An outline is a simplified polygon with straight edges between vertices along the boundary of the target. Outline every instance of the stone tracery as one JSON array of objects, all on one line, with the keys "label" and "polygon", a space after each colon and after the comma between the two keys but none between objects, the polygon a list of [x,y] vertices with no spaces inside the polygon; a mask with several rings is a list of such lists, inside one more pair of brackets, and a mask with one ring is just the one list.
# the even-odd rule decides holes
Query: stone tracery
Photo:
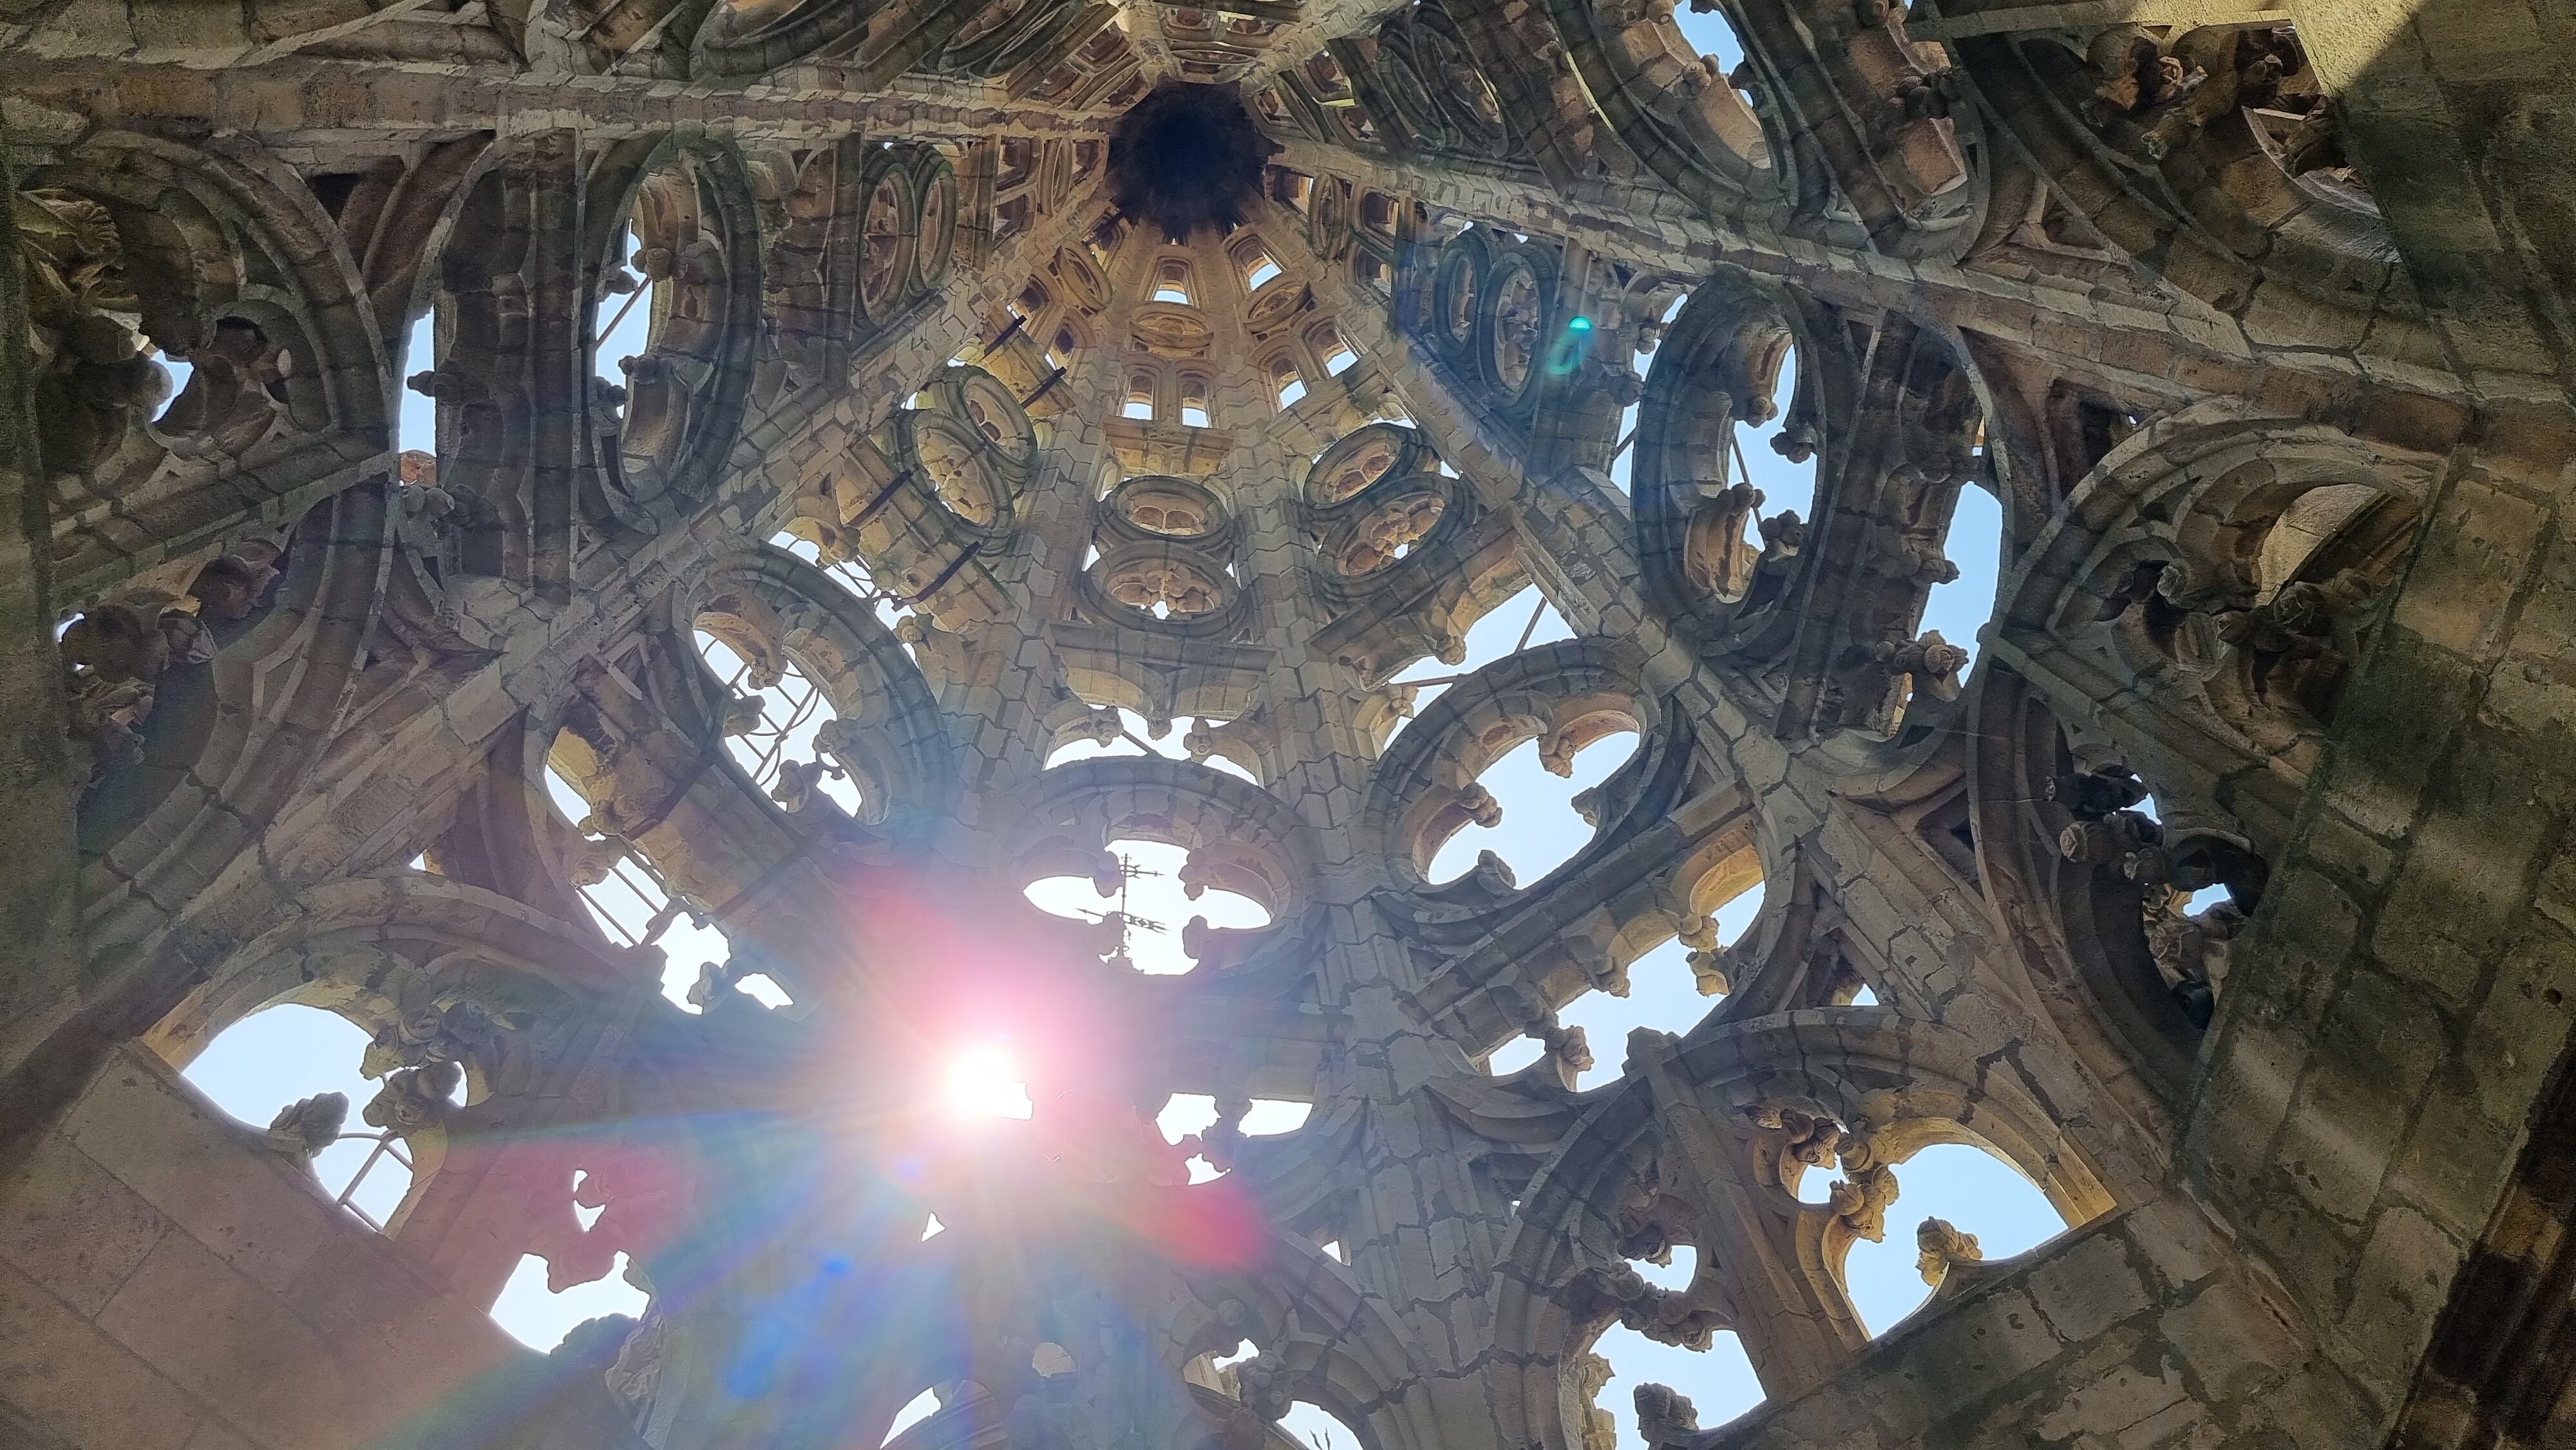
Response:
[{"label": "stone tracery", "polygon": [[[1287,1450],[1308,1405],[1367,1450],[1666,1450],[1874,1443],[2396,1444],[2552,1442],[2518,1369],[2480,1360],[2476,1296],[2563,1269],[2498,1203],[2556,1211],[2554,1138],[2529,1132],[2570,1026],[2565,507],[2570,422],[2563,73],[2466,74],[2337,0],[2298,8],[1723,0],[1739,61],[1697,56],[1669,4],[1240,0],[1233,8],[1046,0],[254,6],[178,25],[165,5],[53,0],[0,16],[8,481],[12,820],[25,822],[24,965],[0,1002],[0,1340],[84,1347],[78,1372],[0,1364],[0,1430],[53,1444],[737,1445]],[[372,1098],[302,1090],[232,1123],[176,1076],[225,1029],[281,1003],[356,1023]],[[2068,1228],[2031,1251],[1907,1196],[1954,1147],[2006,1163]],[[651,1306],[526,1355],[479,1317],[530,1260],[554,1291],[623,1274]],[[1433,868],[1444,844],[1528,829],[1499,763],[1568,775],[1591,749],[1550,869]],[[1763,1407],[1637,1380],[1616,1333],[1691,1353],[1740,1346]],[[306,1161],[362,1130],[405,1155],[399,1206],[358,1222]],[[1851,1256],[1907,1232],[1929,1300],[1894,1332],[1859,1312]],[[961,1121],[934,1086],[962,1052],[1008,1061],[1029,1120]],[[2491,21],[2432,0],[2417,23],[2545,58],[2576,43],[2554,14]],[[1994,614],[1971,641],[1931,601],[1990,554]],[[1169,861],[1170,920],[1134,909],[1141,851]],[[2512,1328],[2520,1363],[2565,1366],[2540,1316]],[[2453,83],[2510,122],[2426,120]],[[222,1330],[176,1343],[189,1292],[220,1298]],[[436,425],[396,436],[408,388]]]}]

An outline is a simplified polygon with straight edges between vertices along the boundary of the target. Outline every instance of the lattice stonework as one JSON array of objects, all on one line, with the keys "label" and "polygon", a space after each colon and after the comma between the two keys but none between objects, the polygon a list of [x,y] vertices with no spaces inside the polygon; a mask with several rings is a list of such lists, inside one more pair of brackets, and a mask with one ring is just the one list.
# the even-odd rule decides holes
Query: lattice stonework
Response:
[{"label": "lattice stonework", "polygon": [[0,960],[0,1448],[39,1450],[2180,1450],[2576,1446],[2576,1155],[2566,1127],[2576,986],[2576,10],[2550,0],[1533,0],[695,0],[16,0],[0,5],[0,477],[8,955]]}]

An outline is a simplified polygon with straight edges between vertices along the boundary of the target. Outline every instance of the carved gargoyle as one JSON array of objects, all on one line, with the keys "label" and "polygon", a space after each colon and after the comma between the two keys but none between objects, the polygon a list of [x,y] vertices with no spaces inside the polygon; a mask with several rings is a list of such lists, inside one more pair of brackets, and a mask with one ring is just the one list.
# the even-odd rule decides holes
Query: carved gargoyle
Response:
[{"label": "carved gargoyle", "polygon": [[2287,676],[2293,692],[2306,693],[2339,674],[2347,663],[2333,641],[2339,622],[2366,605],[2375,595],[2377,586],[2349,569],[2324,582],[2294,580],[2281,586],[2270,599],[2249,609],[2217,612],[2218,639],[2247,658],[2255,697],[2268,700],[2275,676]]},{"label": "carved gargoyle", "polygon": [[180,446],[183,452],[202,450],[238,455],[293,420],[286,401],[295,365],[295,352],[250,320],[226,317],[217,321],[210,338],[190,353],[194,370],[189,387],[173,402],[158,424],[166,432],[194,435]]},{"label": "carved gargoyle", "polygon": [[1804,464],[1813,458],[1822,441],[1820,433],[1811,418],[1794,407],[1781,429],[1768,440],[1770,448],[1793,464]]},{"label": "carved gargoyle", "polygon": [[727,694],[722,710],[720,732],[727,737],[743,737],[759,732],[765,720],[764,699],[756,694],[735,694]]},{"label": "carved gargoyle", "polygon": [[1690,1399],[1662,1384],[1642,1383],[1635,1387],[1633,1398],[1639,1437],[1650,1450],[1678,1450],[1698,1435],[1700,1429],[1695,1405]]},{"label": "carved gargoyle", "polygon": [[498,522],[497,510],[480,494],[453,492],[438,484],[436,459],[430,454],[411,449],[399,456],[399,478],[402,486],[396,490],[396,536],[408,556],[417,563],[429,583],[443,585],[465,570],[465,541],[477,531],[493,528]]},{"label": "carved gargoyle", "polygon": [[2140,25],[2117,25],[2094,35],[2085,48],[2086,66],[2094,81],[2093,95],[2082,108],[2086,121],[2107,133],[2125,121],[2138,127],[2139,145],[2151,159],[2161,159],[2177,145],[2178,133],[2190,129],[2182,106],[2208,78],[2207,71],[2171,53]]},{"label": "carved gargoyle", "polygon": [[1688,1291],[1672,1292],[1647,1283],[1635,1269],[1624,1262],[1612,1267],[1587,1269],[1574,1284],[1578,1314],[1613,1312],[1621,1324],[1655,1341],[1697,1351],[1709,1348],[1715,1333],[1728,1327],[1721,1314],[1701,1303]]},{"label": "carved gargoyle", "polygon": [[25,263],[30,340],[38,371],[36,417],[43,464],[49,473],[81,473],[101,466],[171,393],[168,374],[143,351],[143,341],[126,319],[142,309],[127,280],[123,247],[113,218],[104,204],[65,191],[39,188],[12,196],[12,219]]},{"label": "carved gargoyle", "polygon": [[1482,783],[1471,782],[1457,789],[1455,803],[1478,827],[1491,828],[1499,825],[1503,817],[1502,805]]},{"label": "carved gargoyle", "polygon": [[1853,1162],[1854,1154],[1843,1155],[1847,1176],[1830,1185],[1829,1206],[1839,1226],[1861,1239],[1874,1243],[1883,1241],[1886,1212],[1896,1199],[1898,1188],[1894,1172],[1883,1163],[1860,1167]]},{"label": "carved gargoyle", "polygon": [[404,1136],[442,1124],[454,1105],[451,1098],[462,1081],[462,1068],[455,1061],[440,1061],[425,1066],[404,1068],[386,1074],[381,1089],[362,1111],[367,1124]]},{"label": "carved gargoyle", "polygon": [[2189,892],[2167,891],[2147,911],[2147,937],[2151,955],[2169,990],[2196,1027],[2208,1027],[2227,974],[2229,946],[2248,918],[2232,901],[2221,901],[2198,913],[2188,911]]},{"label": "carved gargoyle", "polygon": [[[1747,524],[1755,520],[1765,496],[1746,482],[1729,485],[1704,480],[1695,486],[1700,501],[1693,505],[1686,535],[1685,569],[1694,584],[1726,601],[1740,600],[1750,592],[1758,569],[1771,557],[1774,535],[1771,525],[1761,525],[1760,546],[1747,542]],[[1779,516],[1794,522],[1794,513]]]},{"label": "carved gargoyle", "polygon": [[266,1141],[273,1150],[298,1161],[307,1162],[337,1139],[349,1113],[349,1102],[345,1093],[331,1092],[308,1097],[281,1109],[266,1131]]},{"label": "carved gargoyle", "polygon": [[820,783],[825,777],[843,779],[846,773],[839,767],[818,759],[810,762],[782,761],[779,766],[779,780],[769,793],[791,816],[803,816],[812,810],[833,818],[846,816],[837,803],[821,790]]},{"label": "carved gargoyle", "polygon": [[1266,1350],[1223,1371],[1222,1376],[1229,1381],[1239,1400],[1251,1411],[1265,1421],[1274,1421],[1287,1413],[1296,1398],[1293,1377],[1285,1361]]},{"label": "carved gargoyle", "polygon": [[1543,1061],[1552,1064],[1564,1085],[1571,1089],[1579,1075],[1595,1067],[1595,1060],[1588,1044],[1588,1035],[1583,1027],[1564,1027],[1553,1010],[1534,1019],[1525,1031],[1541,1044]]},{"label": "carved gargoyle", "polygon": [[1968,651],[1945,641],[1938,631],[1931,631],[1914,640],[1905,642],[1884,641],[1873,650],[1878,663],[1891,673],[1911,675],[1915,693],[1944,701],[1957,699],[1962,691],[1959,673],[1972,659]]},{"label": "carved gargoyle", "polygon": [[1976,1235],[1963,1232],[1947,1221],[1936,1217],[1927,1217],[1917,1226],[1918,1271],[1925,1283],[1938,1290],[1955,1264],[1981,1262],[1983,1258]]},{"label": "carved gargoyle", "polygon": [[2122,809],[2092,820],[2077,819],[2059,832],[2059,851],[2070,862],[2102,866],[2116,865],[2126,879],[2147,888],[2170,888],[2189,895],[2212,886],[2224,885],[2239,902],[2249,904],[2259,897],[2267,871],[2261,860],[2241,845],[2209,832],[2169,833],[2161,823],[2139,811]]},{"label": "carved gargoyle", "polygon": [[2062,805],[2079,820],[2096,821],[2144,802],[2150,793],[2145,783],[2124,765],[2108,764],[2053,780],[2046,787],[2047,798]]},{"label": "carved gargoyle", "polygon": [[151,714],[161,676],[171,667],[204,664],[214,657],[217,643],[205,619],[241,620],[255,608],[274,575],[275,546],[253,541],[206,562],[193,577],[188,596],[198,607],[192,613],[165,593],[141,593],[90,609],[65,629],[58,644],[66,669],[70,733],[84,758],[78,760],[82,780],[93,784],[101,768],[130,762],[140,756],[139,728]]},{"label": "carved gargoyle", "polygon": [[1693,974],[1696,989],[1703,996],[1721,996],[1733,991],[1725,961],[1725,949],[1719,938],[1715,919],[1709,915],[1696,913],[1681,919],[1676,935],[1687,949],[1686,961]]},{"label": "carved gargoyle", "polygon": [[767,1010],[765,1004],[740,989],[740,981],[754,973],[732,959],[721,963],[709,961],[701,964],[698,976],[686,994],[687,1002],[707,1014],[754,1009]]},{"label": "carved gargoyle", "polygon": [[460,1064],[495,1047],[502,1032],[516,1030],[524,1023],[518,1014],[494,1011],[475,1001],[452,999],[411,1008],[375,1034],[361,1060],[360,1073],[374,1079],[395,1069]]}]

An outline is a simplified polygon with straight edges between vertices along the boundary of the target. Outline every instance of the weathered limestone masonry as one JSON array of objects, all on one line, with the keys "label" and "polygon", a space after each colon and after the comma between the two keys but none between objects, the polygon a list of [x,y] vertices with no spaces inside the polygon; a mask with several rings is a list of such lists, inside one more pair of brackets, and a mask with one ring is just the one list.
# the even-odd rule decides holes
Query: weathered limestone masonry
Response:
[{"label": "weathered limestone masonry", "polygon": [[[0,1446],[68,1450],[1294,1449],[1292,1406],[1320,1405],[1370,1450],[1617,1450],[1601,1336],[1742,1347],[1766,1401],[1722,1426],[1661,1385],[1632,1389],[1643,1449],[2564,1447],[2576,1419],[2576,9],[2533,0],[1699,0],[1690,35],[1661,0],[398,0],[16,0],[0,5],[0,831]],[[2013,1258],[1922,1219],[1926,1306],[1874,1337],[1850,1291],[1851,1246],[1906,1230],[1908,1160],[1959,1143],[2023,1173],[2071,1227]],[[230,1026],[286,1002],[356,1022],[375,1098],[288,1102],[267,1129],[232,1122],[179,1074]],[[1488,773],[1525,744],[1561,775],[1589,745],[1634,736],[1627,761],[1574,798],[1589,839],[1535,881],[1488,857],[1435,882],[1443,843],[1502,816]],[[651,1303],[531,1352],[485,1315],[529,1254],[557,1290],[622,1273]],[[1595,1043],[1561,1014],[1678,940],[1707,1010]],[[999,1034],[1017,1051],[1030,1122],[970,1125],[935,1101],[952,1055]],[[412,1177],[380,1228],[311,1168],[354,1113]],[[1130,908],[1135,842],[1180,852],[1179,887],[1255,905],[1264,926],[1159,923]],[[1992,551],[1996,592],[1974,651],[1925,624],[1932,593]],[[1535,588],[1573,634],[1471,661],[1468,631]],[[1813,501],[1765,498],[1745,448],[1814,468]],[[1148,1121],[1176,1093],[1211,1099],[1216,1121],[1174,1146]],[[1092,882],[1095,921],[1041,911],[1024,887]],[[1999,539],[1952,528],[1969,488],[2000,505]],[[727,960],[670,960],[715,928]]]}]

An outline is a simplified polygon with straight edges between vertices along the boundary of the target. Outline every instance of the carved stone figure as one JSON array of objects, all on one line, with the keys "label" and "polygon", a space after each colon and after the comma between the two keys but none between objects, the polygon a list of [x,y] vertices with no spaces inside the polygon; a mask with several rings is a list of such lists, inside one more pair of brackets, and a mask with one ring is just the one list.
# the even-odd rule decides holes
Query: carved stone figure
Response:
[{"label": "carved stone figure", "polygon": [[1917,1264],[1918,1272],[1926,1284],[1939,1289],[1954,1264],[1980,1262],[1983,1258],[1976,1235],[1961,1231],[1947,1220],[1928,1216],[1918,1225],[1917,1238],[1919,1252]]},{"label": "carved stone figure", "polygon": [[442,1125],[453,1106],[453,1097],[462,1081],[462,1068],[454,1061],[437,1061],[424,1066],[399,1068],[384,1075],[381,1089],[365,1106],[362,1116],[367,1124],[406,1136]]},{"label": "carved stone figure", "polygon": [[270,1148],[297,1161],[308,1161],[338,1139],[350,1107],[346,1094],[334,1092],[307,1097],[280,1110],[265,1133]]},{"label": "carved stone figure", "polygon": [[2227,976],[2229,945],[2241,930],[2247,915],[2231,901],[2222,901],[2196,913],[2189,908],[2190,892],[2164,889],[2147,910],[2147,941],[2158,971],[2195,1026],[2207,1027]]},{"label": "carved stone figure", "polygon": [[1691,1400],[1668,1387],[1652,1383],[1641,1383],[1635,1387],[1633,1394],[1639,1437],[1650,1450],[1666,1450],[1687,1445],[1699,1433],[1698,1414]]}]

